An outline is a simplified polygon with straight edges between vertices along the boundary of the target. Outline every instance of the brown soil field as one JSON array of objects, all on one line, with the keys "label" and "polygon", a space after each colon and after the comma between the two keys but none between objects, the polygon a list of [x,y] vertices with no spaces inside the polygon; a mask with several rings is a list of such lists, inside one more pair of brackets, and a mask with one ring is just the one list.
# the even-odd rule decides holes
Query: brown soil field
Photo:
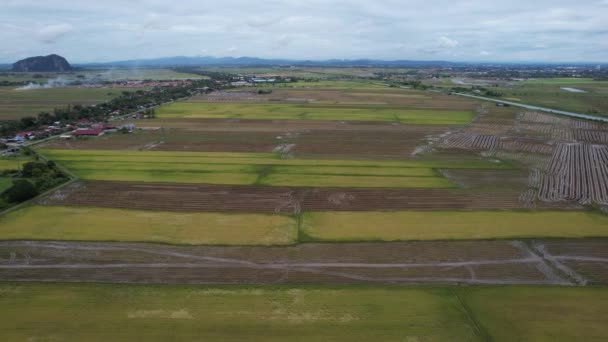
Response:
[{"label": "brown soil field", "polygon": [[592,240],[586,239],[584,240],[562,241],[551,241],[535,242],[535,248],[549,255],[549,260],[555,261],[561,264],[565,272],[570,273],[582,283],[587,284],[608,284],[608,240],[602,239],[596,239]]},{"label": "brown soil field", "polygon": [[[436,283],[478,284],[529,284],[582,285],[569,275],[561,271],[562,264],[554,262],[552,255],[545,251],[542,257],[527,241],[458,241],[440,242],[305,244],[285,247],[243,247],[177,246],[145,244],[12,241],[0,243],[0,277],[6,281],[71,281],[131,283],[253,284],[336,284],[369,283],[399,284]],[[552,244],[569,244],[568,240]]]},{"label": "brown soil field", "polygon": [[[453,189],[369,189],[273,187],[202,185],[196,184],[142,183],[91,181],[74,183],[39,199],[37,204],[68,206],[86,206],[112,208],[124,208],[149,210],[228,212],[277,213],[290,214],[306,211],[325,211],[329,210],[342,211],[395,210],[480,209],[514,209],[531,207],[529,203],[522,201],[519,190],[504,190],[492,192],[483,192]],[[555,207],[535,202],[535,207]]]},{"label": "brown soil field", "polygon": [[[225,125],[216,121],[198,120],[186,128],[168,128],[157,131],[137,131],[132,134],[110,134],[94,138],[75,140],[56,140],[40,145],[44,148],[61,149],[109,149],[132,150],[184,151],[229,152],[272,152],[286,144],[292,145],[290,153],[296,156],[320,156],[324,155],[340,158],[362,157],[367,158],[406,158],[418,147],[426,144],[426,138],[433,135],[441,134],[447,128],[430,126],[380,125],[348,125],[343,126],[332,124],[321,125],[289,124],[285,125],[277,122],[265,122],[261,124],[253,122],[241,122]],[[214,126],[225,127],[226,130],[215,130]]]}]

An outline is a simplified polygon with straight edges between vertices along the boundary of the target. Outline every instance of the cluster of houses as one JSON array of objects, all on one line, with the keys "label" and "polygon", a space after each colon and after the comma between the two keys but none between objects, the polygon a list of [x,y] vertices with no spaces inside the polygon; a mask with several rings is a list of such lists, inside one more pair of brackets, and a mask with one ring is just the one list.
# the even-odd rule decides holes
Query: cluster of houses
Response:
[{"label": "cluster of houses", "polygon": [[130,124],[119,126],[107,123],[95,123],[85,119],[81,119],[76,125],[68,124],[62,126],[60,122],[56,122],[52,125],[42,127],[38,130],[34,131],[26,131],[17,133],[14,137],[8,138],[0,139],[0,144],[4,144],[8,147],[17,147],[30,140],[41,139],[56,135],[63,139],[71,139],[81,137],[89,137],[100,136],[106,133],[112,133],[120,131],[127,133],[132,133],[135,128],[135,124]]},{"label": "cluster of houses", "polygon": [[280,81],[287,82],[291,82],[291,78],[282,78],[279,76],[262,76],[251,75],[247,76],[234,76],[230,85],[237,87],[255,86],[257,84],[261,84],[274,83]]}]

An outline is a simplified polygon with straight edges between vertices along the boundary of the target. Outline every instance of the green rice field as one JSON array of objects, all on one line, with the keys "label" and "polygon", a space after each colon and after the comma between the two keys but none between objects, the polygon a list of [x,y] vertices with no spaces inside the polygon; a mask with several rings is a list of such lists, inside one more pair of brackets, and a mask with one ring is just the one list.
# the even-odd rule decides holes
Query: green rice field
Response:
[{"label": "green rice field", "polygon": [[461,169],[500,169],[509,168],[508,164],[497,164],[482,160],[463,160],[459,162],[426,161],[326,160],[304,159],[281,159],[277,155],[265,153],[223,153],[201,152],[129,151],[95,150],[40,150],[41,153],[72,171],[83,179],[98,180],[193,183],[222,184],[252,184],[274,186],[325,186],[348,187],[413,187],[430,188],[455,186],[434,170],[438,168]]},{"label": "green rice field", "polygon": [[406,124],[464,125],[471,121],[475,114],[471,111],[432,109],[420,109],[388,108],[380,106],[358,104],[357,106],[347,105],[312,104],[259,104],[223,103],[177,102],[162,107],[157,110],[157,117],[175,119],[173,118],[230,119],[253,119],[276,120],[280,119],[299,120],[365,121],[377,121],[394,122]]}]

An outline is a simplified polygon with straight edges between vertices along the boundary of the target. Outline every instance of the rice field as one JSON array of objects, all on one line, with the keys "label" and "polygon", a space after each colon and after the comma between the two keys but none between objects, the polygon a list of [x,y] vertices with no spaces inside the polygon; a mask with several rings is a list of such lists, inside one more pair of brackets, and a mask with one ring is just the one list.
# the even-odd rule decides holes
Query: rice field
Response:
[{"label": "rice field", "polygon": [[499,239],[528,238],[544,237],[557,238],[608,237],[608,216],[593,212],[537,211],[398,211],[394,212],[309,212],[302,215],[301,232],[308,240],[317,241],[393,241],[416,240]]},{"label": "rice field", "polygon": [[445,341],[480,341],[474,328],[456,299],[448,289],[388,288],[258,287],[143,286],[68,284],[2,284],[0,290],[0,318],[3,322],[0,333],[7,340],[35,340],[42,339],[102,341],[132,340],[161,341],[171,340],[282,341],[294,339],[311,340],[364,340]]},{"label": "rice field", "polygon": [[66,167],[83,179],[98,180],[193,183],[280,186],[286,185],[295,186],[375,187],[407,187],[436,188],[455,187],[448,180],[435,171],[436,168],[462,168],[501,169],[511,167],[507,164],[497,163],[481,160],[464,160],[457,162],[422,160],[394,161],[360,160],[283,159],[274,154],[260,153],[167,152],[163,151],[73,150],[40,150],[44,155]]},{"label": "rice field", "polygon": [[48,240],[149,242],[179,244],[242,245],[285,245],[295,243],[297,238],[297,224],[292,218],[276,215],[254,214],[190,213],[92,208],[30,206],[7,214],[0,218],[0,240]]},{"label": "rice field", "polygon": [[278,286],[270,287],[250,286],[185,286],[6,283],[0,285],[0,334],[7,340],[63,340],[112,341],[142,339],[148,341],[185,340],[215,340],[282,341],[296,337],[305,340],[457,341],[510,341],[519,340],[542,341],[601,341],[607,339],[603,322],[608,312],[608,293],[605,288],[509,287],[394,287],[386,286],[366,287]]},{"label": "rice field", "polygon": [[425,109],[385,108],[378,106],[360,104],[356,106],[352,105],[306,104],[287,104],[211,103],[178,102],[167,105],[157,109],[157,118],[212,119],[253,119],[276,120],[320,120],[343,121],[376,121],[395,122],[405,124],[411,124],[464,125],[471,121],[475,115],[472,111],[460,110]]}]

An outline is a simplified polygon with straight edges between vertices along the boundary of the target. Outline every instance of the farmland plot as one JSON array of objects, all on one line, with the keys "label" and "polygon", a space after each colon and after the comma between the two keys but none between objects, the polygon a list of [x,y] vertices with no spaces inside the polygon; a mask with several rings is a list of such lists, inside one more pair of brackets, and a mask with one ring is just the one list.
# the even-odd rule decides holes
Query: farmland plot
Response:
[{"label": "farmland plot", "polygon": [[509,169],[509,164],[498,164],[483,160],[462,160],[458,162],[435,160],[410,160],[396,161],[362,160],[282,159],[273,154],[251,153],[162,152],[158,151],[135,152],[121,151],[90,151],[40,150],[47,156],[71,170],[84,179],[97,180],[191,183],[288,186],[383,187],[412,187],[429,188],[454,187],[449,181],[432,170],[436,168],[454,168]]},{"label": "farmland plot", "polygon": [[232,244],[279,245],[295,243],[297,236],[296,223],[290,218],[283,216],[255,214],[236,214],[194,213],[180,214],[165,212],[91,208],[46,207],[32,206],[8,214],[0,219],[0,237],[4,240],[58,240],[121,241],[142,241],[181,244]]},{"label": "farmland plot", "polygon": [[157,117],[162,118],[237,119],[292,120],[320,120],[343,121],[384,121],[408,124],[464,125],[470,121],[474,116],[473,112],[452,110],[411,109],[400,107],[385,107],[357,105],[291,104],[234,104],[198,103],[179,102],[161,107],[157,112]]}]

